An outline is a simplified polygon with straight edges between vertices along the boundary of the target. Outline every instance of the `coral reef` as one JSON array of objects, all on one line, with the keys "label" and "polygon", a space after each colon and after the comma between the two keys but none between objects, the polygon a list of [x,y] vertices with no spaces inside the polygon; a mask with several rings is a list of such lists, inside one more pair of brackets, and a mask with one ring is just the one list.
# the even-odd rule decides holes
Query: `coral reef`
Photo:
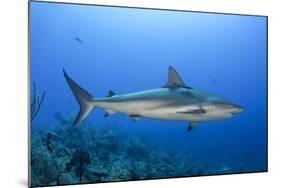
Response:
[{"label": "coral reef", "polygon": [[86,171],[87,171],[87,168],[91,161],[89,153],[80,149],[77,149],[73,154],[69,162],[67,163],[66,164],[66,168],[65,166],[66,171],[70,172],[73,168],[75,173],[79,178],[79,182],[81,183]]},{"label": "coral reef", "polygon": [[37,88],[35,82],[33,82],[33,90],[31,102],[30,111],[30,117],[32,122],[33,120],[37,115],[40,109],[45,97],[46,91],[45,89],[43,92],[42,96],[41,98],[39,94],[38,96],[36,89],[37,91]]},{"label": "coral reef", "polygon": [[132,180],[162,178],[184,176],[203,175],[208,173],[207,167],[194,160],[189,156],[182,153],[174,153],[161,150],[156,146],[138,137],[126,134],[120,130],[104,128],[97,128],[93,125],[85,123],[78,127],[71,126],[71,121],[66,120],[58,114],[56,114],[58,124],[56,129],[46,131],[32,132],[31,147],[31,162],[32,186],[60,185],[67,184],[98,182]]}]

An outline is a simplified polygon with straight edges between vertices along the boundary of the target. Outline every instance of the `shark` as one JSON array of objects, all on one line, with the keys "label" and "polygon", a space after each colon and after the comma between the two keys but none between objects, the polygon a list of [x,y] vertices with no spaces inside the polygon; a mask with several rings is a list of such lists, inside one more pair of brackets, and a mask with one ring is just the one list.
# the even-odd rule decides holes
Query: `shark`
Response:
[{"label": "shark", "polygon": [[74,126],[79,125],[90,113],[96,107],[105,109],[104,117],[107,117],[115,113],[122,113],[127,115],[135,121],[141,118],[146,118],[162,120],[167,120],[184,121],[188,122],[187,131],[191,131],[193,129],[201,122],[206,122],[231,118],[243,111],[243,108],[239,105],[228,102],[223,98],[219,96],[195,89],[185,84],[176,70],[171,66],[168,67],[168,80],[162,87],[158,88],[123,94],[117,94],[110,89],[106,97],[99,98],[95,98],[87,91],[79,85],[68,75],[63,68],[63,73],[66,80],[80,107],[80,109],[73,123]]}]

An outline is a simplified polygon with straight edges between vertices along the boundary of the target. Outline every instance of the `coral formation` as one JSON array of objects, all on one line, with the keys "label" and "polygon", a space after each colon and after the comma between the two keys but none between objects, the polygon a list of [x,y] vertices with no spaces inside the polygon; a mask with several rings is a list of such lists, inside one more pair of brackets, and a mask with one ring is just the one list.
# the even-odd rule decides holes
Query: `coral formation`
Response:
[{"label": "coral formation", "polygon": [[45,89],[43,92],[42,96],[41,98],[39,94],[38,96],[36,89],[37,91],[37,88],[35,82],[33,82],[33,90],[31,102],[30,111],[30,117],[32,122],[33,120],[37,115],[40,109],[45,97],[46,91]]},{"label": "coral formation", "polygon": [[79,177],[79,182],[81,183],[84,176],[84,174],[87,170],[87,168],[91,161],[89,153],[80,149],[77,149],[73,154],[71,157],[70,161],[67,163],[66,164],[65,170],[69,172],[73,169],[74,169],[75,175]]},{"label": "coral formation", "polygon": [[[67,120],[59,114],[56,114],[57,126],[51,130],[32,132],[31,141],[31,178],[32,186],[61,185],[67,184],[105,182],[110,181],[121,181],[147,179],[164,178],[202,175],[218,173],[218,171],[214,171],[210,166],[196,160],[185,153],[167,151],[159,148],[155,145],[139,137],[126,134],[118,129],[108,128],[98,128],[94,125],[85,123],[78,127],[71,126],[71,120]],[[223,168],[224,173],[230,173],[230,168],[225,172],[226,168]]]}]

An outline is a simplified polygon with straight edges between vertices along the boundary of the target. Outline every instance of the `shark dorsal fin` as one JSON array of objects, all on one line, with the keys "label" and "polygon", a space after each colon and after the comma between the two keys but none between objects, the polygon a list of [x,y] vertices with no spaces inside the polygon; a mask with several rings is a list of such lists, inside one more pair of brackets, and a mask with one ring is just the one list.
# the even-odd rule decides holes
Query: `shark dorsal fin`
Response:
[{"label": "shark dorsal fin", "polygon": [[111,97],[117,94],[114,92],[115,91],[109,90],[108,95],[105,97]]},{"label": "shark dorsal fin", "polygon": [[166,84],[165,83],[164,87],[172,88],[179,87],[186,87],[186,86],[180,76],[175,69],[171,66],[169,66],[168,76],[168,80]]}]

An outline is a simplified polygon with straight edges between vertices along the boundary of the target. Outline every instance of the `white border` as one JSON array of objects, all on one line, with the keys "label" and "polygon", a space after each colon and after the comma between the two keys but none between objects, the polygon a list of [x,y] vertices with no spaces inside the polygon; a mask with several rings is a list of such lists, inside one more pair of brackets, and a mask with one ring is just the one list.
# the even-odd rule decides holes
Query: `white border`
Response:
[{"label": "white border", "polygon": [[[280,181],[281,153],[280,145],[281,141],[281,125],[279,125],[280,107],[280,100],[281,94],[280,90],[281,80],[280,76],[281,64],[280,54],[281,50],[280,44],[281,26],[278,1],[270,0],[256,0],[254,1],[244,0],[140,0],[134,1],[126,0],[66,0],[69,2],[111,5],[170,9],[216,12],[267,15],[269,16],[269,173],[247,174],[237,175],[217,176],[161,180],[143,181],[119,183],[112,183],[75,186],[78,187],[136,187],[170,187],[174,186],[181,187],[236,187],[268,187],[281,185]],[[0,160],[1,164],[1,181],[0,183],[1,187],[20,187],[27,186],[27,83],[27,1],[21,0],[10,0],[1,3],[0,19],[1,23],[0,36],[1,40],[0,71],[0,78],[1,90],[0,94],[1,114],[1,122],[0,140],[1,156]]]}]

